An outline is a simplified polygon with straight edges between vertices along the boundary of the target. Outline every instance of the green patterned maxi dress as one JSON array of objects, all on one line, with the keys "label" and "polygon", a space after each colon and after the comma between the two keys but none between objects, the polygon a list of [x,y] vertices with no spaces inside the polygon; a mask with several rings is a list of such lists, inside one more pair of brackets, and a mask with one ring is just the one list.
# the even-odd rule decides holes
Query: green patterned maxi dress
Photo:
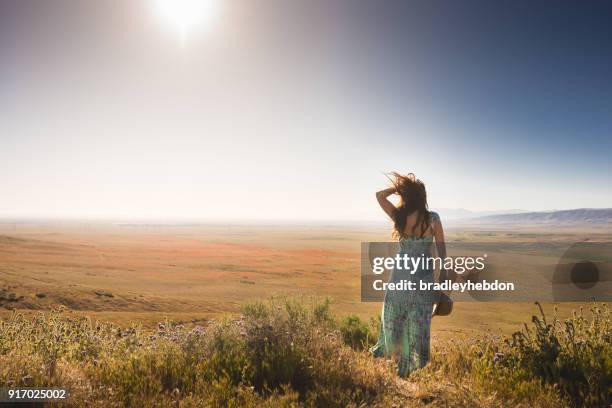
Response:
[{"label": "green patterned maxi dress", "polygon": [[[388,290],[385,295],[382,313],[381,328],[378,343],[370,350],[375,357],[392,356],[397,356],[399,376],[405,377],[415,370],[424,367],[429,360],[430,348],[430,329],[434,299],[434,292],[429,290],[392,290]],[[399,240],[401,255],[406,254],[410,257],[431,256],[433,245],[433,236],[420,237],[404,237]],[[414,281],[418,289],[420,282],[434,282],[433,270],[420,268],[413,274],[406,270],[397,268],[391,273],[390,282],[399,282],[403,280]],[[431,212],[432,221],[439,219],[438,213]]]}]

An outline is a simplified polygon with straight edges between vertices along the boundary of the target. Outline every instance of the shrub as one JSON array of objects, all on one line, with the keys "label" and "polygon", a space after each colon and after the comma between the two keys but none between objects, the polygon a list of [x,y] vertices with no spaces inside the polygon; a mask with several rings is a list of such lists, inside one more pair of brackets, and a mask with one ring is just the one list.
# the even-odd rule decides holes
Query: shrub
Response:
[{"label": "shrub", "polygon": [[548,321],[541,307],[538,303],[540,316],[533,316],[531,326],[525,325],[523,330],[516,332],[509,338],[485,337],[461,341],[438,347],[431,364],[416,376],[425,382],[437,378],[450,384],[447,390],[460,390],[465,384],[469,384],[485,393],[494,393],[516,405],[520,402],[527,405],[591,407],[608,406],[611,402],[610,395],[612,380],[612,334],[610,330],[610,312],[606,305],[592,307],[590,320],[581,311],[562,323],[555,315],[552,321]]},{"label": "shrub", "polygon": [[378,332],[369,325],[362,321],[358,316],[353,315],[349,315],[342,319],[339,327],[344,343],[348,345],[355,350],[367,350],[371,346],[375,344],[377,340],[377,336]]},{"label": "shrub", "polygon": [[559,321],[555,314],[552,321],[548,322],[540,304],[537,304],[541,315],[532,317],[532,328],[526,325],[523,331],[514,333],[511,340],[506,340],[505,353],[500,355],[499,362],[506,370],[518,370],[524,377],[538,379],[547,384],[555,385],[566,398],[575,406],[604,406],[610,404],[610,387],[612,387],[612,334],[610,322],[610,312],[606,305],[591,308],[592,317],[590,321],[585,318],[582,309],[564,322]]},{"label": "shrub", "polygon": [[248,359],[253,371],[252,383],[257,391],[264,394],[279,390],[283,385],[287,385],[298,393],[301,401],[320,406],[342,406],[372,402],[387,391],[388,373],[375,368],[376,363],[365,356],[358,356],[343,343],[329,310],[329,300],[314,303],[309,306],[303,301],[292,299],[282,299],[252,304],[245,307],[240,324],[244,329]]}]

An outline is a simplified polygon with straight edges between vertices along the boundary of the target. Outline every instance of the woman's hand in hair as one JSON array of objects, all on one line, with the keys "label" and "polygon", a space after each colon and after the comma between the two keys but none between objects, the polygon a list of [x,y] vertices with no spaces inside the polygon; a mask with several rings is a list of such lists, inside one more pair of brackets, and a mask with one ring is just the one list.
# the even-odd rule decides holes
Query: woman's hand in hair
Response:
[{"label": "woman's hand in hair", "polygon": [[397,192],[395,188],[391,187],[384,190],[379,191],[375,194],[378,202],[381,207],[389,217],[393,217],[393,213],[395,212],[396,208],[388,199],[389,196]]},{"label": "woman's hand in hair", "polygon": [[392,187],[379,191],[376,193],[377,197],[381,196],[384,197],[388,197],[388,196],[396,193],[397,191],[395,187]]}]

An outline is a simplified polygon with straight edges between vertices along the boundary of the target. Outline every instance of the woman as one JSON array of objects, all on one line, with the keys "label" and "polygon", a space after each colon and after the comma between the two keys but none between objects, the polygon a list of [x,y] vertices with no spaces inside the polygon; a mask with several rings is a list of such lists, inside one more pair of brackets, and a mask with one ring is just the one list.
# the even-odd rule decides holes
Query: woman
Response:
[{"label": "woman", "polygon": [[[430,341],[430,329],[435,293],[429,290],[390,290],[385,293],[380,336],[377,343],[371,350],[375,357],[393,356],[398,359],[399,376],[405,377],[415,370],[424,366],[429,359]],[[428,211],[425,185],[411,173],[405,176],[391,172],[393,187],[375,193],[378,203],[394,223],[394,237],[399,238],[400,254],[406,254],[410,257],[431,257],[434,240],[440,257],[446,257],[443,228],[437,213]],[[390,282],[398,282],[403,280],[414,281],[419,288],[419,281],[434,282],[434,271],[423,265],[414,272],[396,268],[391,274]],[[399,195],[400,200],[397,208],[387,198],[394,194]]]}]

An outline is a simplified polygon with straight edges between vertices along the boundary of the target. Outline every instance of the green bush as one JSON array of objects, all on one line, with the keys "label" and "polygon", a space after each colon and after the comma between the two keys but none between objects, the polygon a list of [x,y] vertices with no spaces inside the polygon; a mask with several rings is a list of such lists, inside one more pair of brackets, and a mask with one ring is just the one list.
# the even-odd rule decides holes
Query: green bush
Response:
[{"label": "green bush", "polygon": [[545,406],[602,407],[611,404],[612,364],[612,334],[610,330],[610,311],[606,305],[592,307],[589,320],[582,311],[574,313],[573,317],[562,322],[555,316],[549,323],[539,303],[540,316],[533,316],[531,326],[527,325],[507,339],[488,337],[459,341],[437,347],[432,363],[416,376],[422,381],[440,379],[449,384],[445,389],[460,391],[463,385],[470,384],[483,394],[494,393],[514,405],[521,403],[526,405]]},{"label": "green bush", "polygon": [[253,370],[250,382],[259,393],[264,394],[280,390],[283,385],[288,386],[299,394],[301,401],[310,405],[323,406],[343,406],[355,404],[373,403],[387,391],[388,372],[376,368],[373,361],[363,364],[370,359],[365,355],[357,355],[345,345],[338,333],[335,321],[329,310],[330,300],[310,304],[292,299],[282,299],[265,303],[260,302],[246,306],[239,324],[243,329],[249,363]]},{"label": "green bush", "polygon": [[378,330],[362,321],[358,316],[350,315],[342,319],[339,327],[344,343],[356,350],[366,350],[370,347],[375,344],[377,340]]},{"label": "green bush", "polygon": [[533,316],[531,327],[525,326],[524,330],[514,333],[511,340],[506,340],[505,354],[500,354],[499,363],[504,369],[520,371],[526,378],[536,378],[547,384],[555,385],[573,406],[587,406],[591,407],[606,406],[611,402],[610,395],[612,384],[612,335],[609,309],[605,306],[591,308],[592,317],[590,321],[585,318],[582,310],[564,322],[559,321],[555,315],[549,323],[539,303],[541,317]]}]

